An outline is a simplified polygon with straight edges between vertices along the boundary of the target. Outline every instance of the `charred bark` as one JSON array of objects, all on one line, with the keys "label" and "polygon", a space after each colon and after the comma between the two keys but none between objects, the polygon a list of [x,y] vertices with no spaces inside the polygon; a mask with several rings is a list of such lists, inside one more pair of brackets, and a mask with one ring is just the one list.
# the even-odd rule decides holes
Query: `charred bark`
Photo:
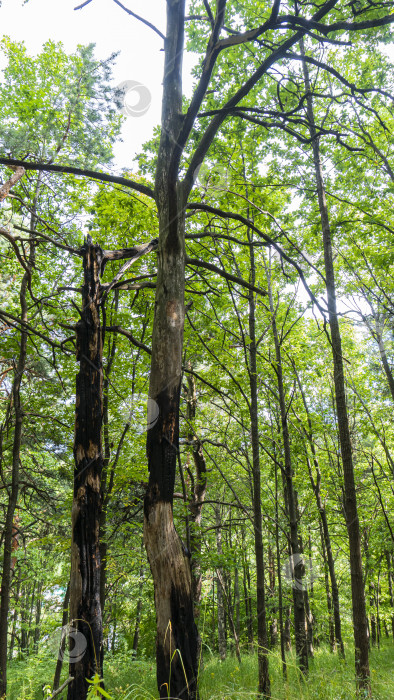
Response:
[{"label": "charred bark", "polygon": [[102,677],[103,646],[102,629],[102,615],[100,599],[100,575],[101,567],[99,537],[99,527],[102,504],[101,475],[103,464],[102,439],[103,398],[102,383],[102,332],[100,318],[100,277],[103,253],[99,245],[94,245],[89,235],[82,249],[84,281],[82,291],[82,304],[81,317],[77,324],[77,357],[80,367],[76,380],[76,411],[74,449],[75,468],[74,473],[74,494],[72,514],[72,536],[70,590],[70,622],[77,632],[74,650],[80,638],[87,647],[80,655],[71,654],[69,674],[74,679],[68,688],[68,700],[81,700],[87,696],[88,682],[97,672]]},{"label": "charred bark", "polygon": [[163,88],[162,123],[155,188],[159,220],[159,236],[157,278],[152,346],[150,382],[150,407],[155,406],[155,416],[148,415],[147,449],[149,478],[144,504],[144,538],[154,584],[157,625],[156,651],[157,665],[157,681],[160,698],[175,698],[183,700],[197,699],[198,653],[198,633],[194,618],[192,582],[189,557],[175,529],[172,508],[177,458],[179,449],[179,414],[184,318],[185,258],[185,207],[189,189],[178,181],[179,161],[182,149],[179,142],[183,120],[182,111],[182,66],[185,2],[178,0],[167,4],[167,23]]}]

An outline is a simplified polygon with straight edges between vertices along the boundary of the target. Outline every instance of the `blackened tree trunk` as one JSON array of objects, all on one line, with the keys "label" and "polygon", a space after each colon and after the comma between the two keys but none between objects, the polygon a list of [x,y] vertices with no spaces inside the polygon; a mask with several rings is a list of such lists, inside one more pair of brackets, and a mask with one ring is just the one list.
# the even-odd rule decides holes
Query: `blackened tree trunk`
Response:
[{"label": "blackened tree trunk", "polygon": [[[70,623],[77,631],[74,648],[75,653],[71,655],[69,673],[73,680],[68,689],[68,700],[82,700],[86,698],[89,686],[87,682],[96,673],[102,676],[103,643],[102,632],[102,616],[100,600],[100,573],[101,569],[99,539],[99,526],[102,503],[101,484],[101,475],[103,464],[102,441],[103,394],[102,389],[102,330],[100,320],[100,275],[104,251],[88,237],[82,249],[84,282],[82,289],[82,304],[81,317],[77,324],[77,358],[80,368],[76,381],[76,413],[74,447],[74,496],[72,514],[72,536],[70,590]],[[76,656],[78,644],[82,644],[80,654]]]},{"label": "blackened tree trunk", "polygon": [[[335,400],[343,468],[345,496],[344,505],[349,542],[353,621],[355,648],[355,666],[357,687],[370,695],[371,690],[370,681],[368,632],[363,575],[360,528],[358,514],[352,450],[347,407],[341,337],[337,312],[335,278],[332,249],[331,233],[320,153],[319,139],[316,129],[308,67],[304,59],[303,66],[306,93],[307,113],[312,144],[318,200],[322,228],[324,255],[327,301],[334,369]],[[301,53],[305,56],[303,39],[300,43]]]}]

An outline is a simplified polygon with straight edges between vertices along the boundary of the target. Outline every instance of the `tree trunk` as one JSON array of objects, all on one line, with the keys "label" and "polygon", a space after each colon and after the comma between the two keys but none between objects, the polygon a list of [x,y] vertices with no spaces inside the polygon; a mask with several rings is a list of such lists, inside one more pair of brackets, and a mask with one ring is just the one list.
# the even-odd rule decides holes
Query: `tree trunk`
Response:
[{"label": "tree trunk", "polygon": [[140,627],[142,608],[142,595],[144,575],[144,568],[143,564],[141,564],[139,576],[140,586],[140,591],[138,599],[135,620],[135,626],[133,640],[132,649],[134,653],[134,658],[137,654],[139,639]]},{"label": "tree trunk", "polygon": [[[218,563],[216,576],[217,586],[217,607],[218,629],[218,650],[221,661],[225,660],[227,655],[226,642],[226,634],[224,598],[224,592],[221,580],[223,581],[223,576],[221,567]],[[216,540],[217,553],[220,561],[223,555],[220,510],[220,506],[215,506]]]},{"label": "tree trunk", "polygon": [[66,634],[64,633],[68,622],[69,614],[70,585],[70,581],[68,581],[67,587],[63,603],[62,620],[62,631],[56,667],[54,676],[53,687],[53,691],[56,691],[59,687],[64,656],[66,641]]},{"label": "tree trunk", "polygon": [[42,606],[42,589],[43,585],[42,581],[39,581],[37,586],[36,599],[36,605],[35,626],[33,638],[33,650],[36,655],[38,648],[38,644],[40,633],[41,610]]},{"label": "tree trunk", "polygon": [[198,656],[198,631],[194,620],[193,597],[189,555],[175,530],[172,508],[177,460],[179,448],[179,407],[182,365],[184,314],[185,258],[185,207],[189,190],[185,184],[178,181],[179,160],[182,150],[179,146],[179,136],[182,125],[182,66],[185,1],[167,3],[167,21],[162,111],[162,126],[156,174],[155,192],[159,219],[159,235],[155,313],[153,328],[150,382],[150,408],[155,407],[154,416],[151,410],[148,416],[147,448],[149,479],[144,504],[144,539],[154,584],[157,628],[156,649],[158,687],[160,698],[170,697],[184,700],[194,700],[197,696]]},{"label": "tree trunk", "polygon": [[290,567],[292,571],[292,588],[294,608],[294,618],[296,654],[300,670],[305,674],[308,670],[308,652],[306,634],[306,625],[303,583],[304,571],[304,564],[298,529],[297,507],[294,487],[289,435],[282,366],[281,348],[276,321],[276,315],[273,303],[270,274],[267,269],[267,277],[270,311],[272,315],[272,328],[275,350],[275,370],[277,381],[283,445],[285,466],[284,470],[285,474],[286,496],[289,520],[291,553]]},{"label": "tree trunk", "polygon": [[247,551],[245,537],[245,531],[242,527],[242,544],[243,566],[243,579],[245,603],[245,612],[247,628],[248,644],[249,650],[253,652],[254,644],[253,617],[252,602],[250,584],[250,578],[249,563],[247,557]]},{"label": "tree trunk", "polygon": [[331,585],[332,595],[332,606],[334,621],[335,638],[339,654],[344,658],[345,656],[344,648],[342,636],[339,597],[339,593],[335,569],[335,564],[328,525],[326,509],[321,497],[321,473],[313,435],[313,429],[311,417],[308,405],[302,384],[294,362],[293,367],[295,372],[303,403],[307,419],[308,426],[308,430],[304,430],[307,439],[311,450],[313,462],[316,474],[315,479],[309,457],[307,456],[307,461],[308,471],[320,519],[322,536],[324,540],[324,553],[326,556]]},{"label": "tree trunk", "polygon": [[[259,433],[258,402],[257,367],[256,325],[255,314],[255,297],[251,290],[249,296],[249,365],[248,369],[250,390],[250,412],[252,459],[253,505],[254,542],[256,566],[257,604],[258,667],[258,697],[270,698],[270,688],[267,630],[266,619],[264,564],[263,528],[261,498],[261,479]],[[253,241],[253,235],[248,231],[249,252],[250,260],[250,282],[254,287],[256,274]]]},{"label": "tree trunk", "polygon": [[[341,338],[336,305],[336,293],[331,234],[320,155],[319,140],[315,125],[312,95],[307,64],[303,61],[304,78],[307,95],[307,112],[312,143],[319,208],[322,226],[327,300],[333,358],[336,408],[344,478],[345,498],[344,505],[349,541],[351,582],[355,651],[355,667],[357,688],[371,695],[370,679],[368,633],[361,548],[361,540],[358,514],[351,441],[346,400],[345,384]],[[301,52],[304,53],[304,43],[300,41]]]},{"label": "tree trunk", "polygon": [[291,649],[291,607],[289,604],[286,609],[286,614],[284,630],[284,634],[285,648],[288,653]]},{"label": "tree trunk", "polygon": [[93,244],[89,235],[82,249],[84,281],[82,292],[82,305],[81,318],[77,324],[77,359],[80,363],[80,369],[76,379],[76,411],[74,449],[75,466],[74,475],[74,496],[72,514],[72,537],[70,591],[70,624],[78,631],[73,633],[74,654],[70,655],[70,674],[74,681],[68,686],[68,700],[82,700],[86,698],[89,686],[87,682],[96,673],[102,676],[103,647],[102,628],[102,616],[100,600],[100,573],[101,569],[99,539],[99,528],[102,503],[101,476],[103,461],[101,428],[103,413],[102,372],[102,331],[100,321],[100,277],[103,254],[100,247]]},{"label": "tree trunk", "polygon": [[329,571],[326,552],[326,549],[322,525],[319,521],[319,526],[321,539],[322,553],[324,565],[324,574],[326,594],[327,605],[328,619],[328,639],[331,651],[334,652],[336,648],[336,643],[332,610],[332,599],[329,580]]},{"label": "tree trunk", "polygon": [[[206,463],[202,445],[195,432],[194,425],[197,401],[194,377],[188,373],[187,378],[187,434],[188,444],[191,445],[194,465],[194,472],[187,466],[188,473],[191,480],[191,498],[189,502],[189,513],[188,518],[189,522],[190,542],[191,568],[193,599],[194,610],[196,622],[198,622],[200,611],[202,583],[201,554],[202,543],[201,538],[201,527],[202,509],[206,493],[207,483],[207,474]],[[199,664],[201,664],[201,640],[199,635],[198,640],[198,654]]]},{"label": "tree trunk", "polygon": [[14,610],[12,622],[12,627],[10,643],[8,655],[8,660],[11,661],[13,657],[13,651],[15,643],[16,635],[16,631],[18,615],[18,604],[20,596],[21,577],[22,578],[20,569],[18,566],[17,572],[18,570],[17,586],[15,594]]},{"label": "tree trunk", "polygon": [[[281,565],[280,548],[279,525],[279,514],[278,491],[278,466],[276,461],[274,466],[275,470],[275,529],[276,551],[276,558],[278,582],[278,597],[279,619],[280,642],[282,666],[282,674],[285,680],[287,677],[287,667],[285,654],[286,648],[286,643],[283,620],[283,599],[282,580]],[[290,634],[289,636],[289,645],[290,643]]]},{"label": "tree trunk", "polygon": [[[5,520],[3,541],[4,545],[1,584],[0,623],[0,697],[5,696],[7,688],[7,657],[8,627],[11,569],[13,546],[13,528],[15,511],[17,504],[19,489],[19,472],[22,429],[24,413],[21,398],[21,383],[26,364],[28,335],[26,331],[22,331],[20,337],[20,343],[18,361],[15,369],[12,390],[12,397],[15,420],[12,453],[11,482]],[[28,269],[23,276],[19,295],[21,311],[21,321],[26,323],[28,315],[27,290],[35,258],[34,245],[31,241]],[[34,229],[36,217],[32,216],[32,229]]]},{"label": "tree trunk", "polygon": [[238,567],[236,567],[234,574],[234,590],[235,612],[235,627],[238,640],[240,635],[240,599],[239,578]]},{"label": "tree trunk", "polygon": [[389,599],[390,605],[392,610],[391,617],[391,623],[393,640],[394,642],[394,593],[392,565],[392,554],[388,551],[386,552],[387,572],[388,579]]}]

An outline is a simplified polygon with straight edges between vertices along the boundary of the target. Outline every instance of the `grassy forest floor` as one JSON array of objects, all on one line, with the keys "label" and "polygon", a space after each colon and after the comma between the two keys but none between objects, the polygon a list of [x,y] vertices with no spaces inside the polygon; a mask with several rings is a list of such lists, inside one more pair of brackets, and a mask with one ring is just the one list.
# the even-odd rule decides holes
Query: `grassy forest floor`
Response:
[{"label": "grassy forest floor", "polygon": [[[354,653],[352,647],[346,646],[346,660],[342,661],[325,647],[317,648],[307,681],[302,680],[296,668],[294,656],[288,656],[288,682],[282,680],[280,653],[270,653],[270,668],[272,700],[350,700],[355,697],[353,676],[354,672]],[[207,655],[200,678],[201,700],[254,700],[256,696],[257,678],[257,660],[255,655],[244,655],[240,666],[234,656],[223,662]],[[114,656],[108,655],[105,662],[106,689],[114,700],[154,700],[158,697],[155,688],[155,661],[137,659],[130,664],[130,655],[118,654]],[[8,700],[43,700],[42,686],[52,681],[54,666],[53,660],[39,654],[26,660],[13,662],[10,666]],[[371,654],[371,669],[374,700],[394,700],[394,644],[385,639],[380,650],[374,649]]]}]

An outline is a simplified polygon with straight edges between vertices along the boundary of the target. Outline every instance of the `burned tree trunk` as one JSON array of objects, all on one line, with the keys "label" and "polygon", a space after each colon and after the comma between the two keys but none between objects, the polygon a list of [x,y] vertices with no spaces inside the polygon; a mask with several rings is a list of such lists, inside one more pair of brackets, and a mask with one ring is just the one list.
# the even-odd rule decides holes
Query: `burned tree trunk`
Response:
[{"label": "burned tree trunk", "polygon": [[[176,698],[191,700],[197,697],[198,649],[198,633],[194,619],[192,581],[189,556],[175,529],[172,508],[179,438],[179,404],[181,377],[184,312],[184,247],[183,224],[177,217],[178,204],[176,192],[172,190],[162,201],[162,208],[166,214],[160,223],[161,227],[158,260],[158,271],[150,385],[150,407],[156,410],[148,416],[148,427],[147,448],[149,471],[149,480],[144,506],[144,538],[154,583],[157,624],[156,654],[157,658],[157,682],[160,698]],[[166,200],[171,202],[173,207],[166,207]]]},{"label": "burned tree trunk", "polygon": [[76,380],[76,412],[74,450],[75,467],[74,472],[74,494],[72,514],[72,538],[70,592],[70,624],[78,631],[73,633],[75,644],[70,657],[70,676],[74,679],[68,688],[68,700],[81,700],[87,696],[88,686],[87,679],[91,679],[95,673],[102,675],[103,643],[102,634],[102,616],[100,600],[100,568],[99,526],[102,503],[101,486],[100,482],[103,463],[101,436],[103,409],[102,374],[102,332],[100,320],[100,274],[104,251],[97,245],[93,245],[89,235],[82,249],[84,281],[82,291],[82,304],[81,317],[77,324],[77,359],[81,365]]},{"label": "burned tree trunk", "polygon": [[162,126],[156,173],[155,192],[159,221],[159,238],[156,293],[149,396],[151,409],[148,419],[147,449],[149,478],[144,504],[144,538],[154,584],[157,625],[156,651],[158,688],[160,697],[193,700],[197,697],[198,653],[198,633],[194,618],[192,582],[189,557],[175,529],[172,509],[179,440],[179,407],[182,367],[182,354],[184,319],[185,259],[185,207],[192,183],[180,183],[178,179],[180,158],[187,134],[180,136],[185,123],[182,108],[182,65],[185,5],[184,0],[167,4],[167,21],[162,110]]}]

